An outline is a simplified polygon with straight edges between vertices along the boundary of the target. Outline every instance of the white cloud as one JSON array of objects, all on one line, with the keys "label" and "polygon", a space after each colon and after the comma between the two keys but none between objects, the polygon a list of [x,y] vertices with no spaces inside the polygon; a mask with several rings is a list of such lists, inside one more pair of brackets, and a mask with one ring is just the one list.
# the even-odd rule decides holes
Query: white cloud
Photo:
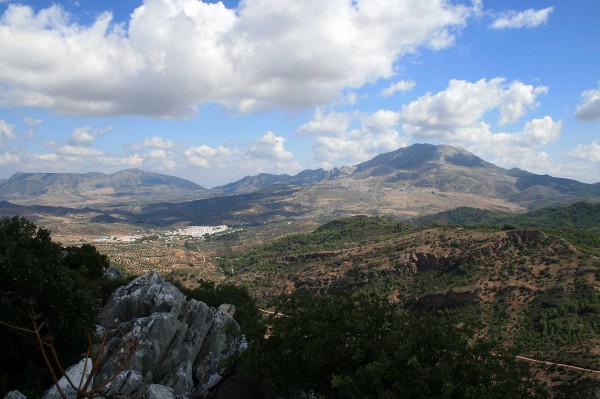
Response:
[{"label": "white cloud", "polygon": [[55,153],[46,153],[42,154],[31,154],[33,155],[33,159],[41,161],[45,161],[56,162],[61,160],[59,159],[61,159],[59,155]]},{"label": "white cloud", "polygon": [[395,150],[407,145],[407,139],[401,136],[394,128],[398,125],[398,113],[387,110],[380,110],[371,114],[349,113],[340,113],[332,112],[325,115],[321,109],[317,109],[312,120],[298,128],[298,133],[302,136],[313,135],[317,143],[313,148],[314,155],[321,167],[330,168],[334,166],[351,165],[367,160],[381,153]]},{"label": "white cloud", "polygon": [[482,123],[483,116],[490,111],[495,111],[499,113],[498,124],[503,125],[515,122],[529,110],[537,106],[536,99],[540,94],[546,93],[547,88],[540,86],[536,87],[517,81],[506,84],[504,78],[494,78],[490,80],[482,79],[474,83],[462,80],[451,80],[446,90],[434,94],[428,93],[415,100],[402,108],[401,114],[404,130],[417,138],[424,138],[444,136],[455,134],[459,128],[473,128]]},{"label": "white cloud", "polygon": [[[141,167],[142,163],[142,158],[137,154],[122,156],[107,156],[102,151],[89,147],[78,147],[68,144],[64,144],[53,152],[45,153],[38,153],[32,152],[24,148],[17,148],[0,156],[0,164],[6,165],[6,171],[17,172],[65,172],[116,171],[131,167]],[[90,166],[95,169],[90,170]]]},{"label": "white cloud", "polygon": [[91,131],[91,126],[86,126],[84,127],[75,129],[71,135],[69,142],[74,146],[87,146],[93,143],[95,139],[95,135]]},{"label": "white cloud", "polygon": [[146,154],[146,158],[157,159],[165,159],[169,158],[170,155],[166,150],[162,149],[155,149]]},{"label": "white cloud", "polygon": [[597,90],[592,89],[584,91],[581,95],[583,102],[577,105],[575,116],[579,119],[587,121],[593,121],[600,120],[600,88],[596,89]]},{"label": "white cloud", "polygon": [[294,155],[284,148],[285,138],[276,136],[273,132],[267,132],[259,139],[249,144],[246,149],[246,155],[251,158],[255,158],[279,160],[291,159]]},{"label": "white cloud", "polygon": [[26,5],[10,4],[0,19],[0,83],[3,87],[0,97],[1,105],[39,107],[60,113],[90,115],[137,114],[168,117],[187,116],[194,113],[198,105],[209,102],[221,103],[242,112],[279,107],[295,108],[330,102],[339,96],[344,88],[357,88],[381,78],[394,76],[394,63],[404,55],[425,46],[437,49],[449,46],[475,9],[443,0],[420,2],[409,0],[374,0],[357,5],[348,0],[278,0],[246,0],[236,9],[228,9],[221,3],[211,4],[196,0],[144,0],[144,4],[134,10],[127,24],[115,24],[109,12],[101,13],[90,26],[79,25],[58,5],[36,12]]},{"label": "white cloud", "polygon": [[18,138],[17,137],[17,136],[14,132],[14,130],[15,126],[6,122],[5,120],[1,119],[0,120],[0,145],[2,145],[3,144],[5,140]]},{"label": "white cloud", "polygon": [[132,168],[133,167],[137,167],[137,168],[141,167],[144,160],[144,158],[137,154],[132,155],[123,157],[110,157],[102,156],[97,159],[103,165],[109,166],[124,167]]},{"label": "white cloud", "polygon": [[245,145],[237,145],[212,147],[205,145],[183,149],[180,153],[172,154],[176,162],[169,170],[178,172],[178,175],[186,177],[198,182],[203,185],[209,187],[235,181],[245,176],[261,173],[293,173],[305,169],[296,161],[291,159],[292,154],[283,148],[283,139],[269,132],[261,137]]},{"label": "white cloud", "polygon": [[20,157],[17,154],[6,152],[0,155],[0,165],[4,165],[13,163],[14,164],[15,164],[21,161]]},{"label": "white cloud", "polygon": [[86,126],[75,129],[70,136],[68,144],[77,147],[86,147],[91,146],[96,138],[105,134],[110,131],[114,127],[110,126],[104,129],[92,129],[91,126]]},{"label": "white cloud", "polygon": [[548,7],[540,10],[530,9],[521,12],[509,11],[502,14],[489,26],[495,29],[518,28],[533,28],[545,24],[555,7]]},{"label": "white cloud", "polygon": [[151,136],[153,137],[149,137],[145,138],[141,145],[145,147],[151,147],[159,149],[169,149],[174,147],[174,145],[172,141],[159,136]]},{"label": "white cloud", "polygon": [[316,110],[312,120],[304,124],[297,129],[297,133],[301,136],[305,136],[313,134],[324,135],[339,135],[344,133],[348,128],[353,118],[352,114],[344,113],[330,112],[326,114],[324,113],[323,108],[319,107]]},{"label": "white cloud", "polygon": [[559,138],[562,123],[547,116],[526,121],[521,129],[515,132],[494,132],[495,128],[485,119],[488,114],[497,114],[497,125],[501,127],[515,122],[524,116],[527,111],[537,106],[537,97],[548,90],[542,86],[535,87],[516,81],[507,84],[501,77],[488,80],[483,79],[474,83],[465,81],[452,80],[446,89],[434,94],[428,93],[401,108],[398,117],[404,132],[414,139],[434,140],[463,147],[503,166],[527,166],[527,161],[542,156],[542,152],[536,152],[538,148],[555,141]]},{"label": "white cloud", "polygon": [[87,158],[100,156],[104,154],[104,152],[95,148],[78,146],[67,144],[59,148],[58,151],[59,154],[65,157],[69,157],[70,159],[77,158]]},{"label": "white cloud", "polygon": [[380,95],[384,97],[391,97],[394,93],[399,92],[410,91],[415,87],[416,83],[411,80],[401,80],[392,84],[385,89],[381,91]]},{"label": "white cloud", "polygon": [[21,120],[28,125],[33,126],[41,125],[39,124],[43,123],[43,119],[38,119],[30,117],[25,117]]},{"label": "white cloud", "polygon": [[193,165],[204,168],[211,166],[216,162],[220,162],[224,158],[228,158],[231,154],[230,150],[222,146],[220,146],[215,148],[205,145],[194,147],[190,147],[183,152],[186,157],[188,162]]},{"label": "white cloud", "polygon": [[573,157],[581,160],[595,162],[600,162],[600,142],[593,141],[590,145],[583,145],[579,144],[572,150],[567,154]]}]

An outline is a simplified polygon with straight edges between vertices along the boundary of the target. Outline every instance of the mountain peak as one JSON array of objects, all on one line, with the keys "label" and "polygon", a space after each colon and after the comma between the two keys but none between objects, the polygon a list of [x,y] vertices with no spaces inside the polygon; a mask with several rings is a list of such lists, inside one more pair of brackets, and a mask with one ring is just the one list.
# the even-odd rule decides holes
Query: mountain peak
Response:
[{"label": "mountain peak", "polygon": [[477,167],[492,167],[493,165],[485,161],[464,149],[448,145],[414,144],[388,153],[381,154],[370,160],[357,165],[355,173],[359,173],[366,172],[371,175],[380,175],[389,173],[394,170],[410,170],[414,171],[424,169],[433,163],[442,164],[448,164],[472,168]]}]

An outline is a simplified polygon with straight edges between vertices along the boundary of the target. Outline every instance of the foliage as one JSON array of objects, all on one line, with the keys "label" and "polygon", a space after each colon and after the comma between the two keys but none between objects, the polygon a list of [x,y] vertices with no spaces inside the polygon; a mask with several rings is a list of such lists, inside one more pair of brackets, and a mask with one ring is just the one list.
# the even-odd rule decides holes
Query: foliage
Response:
[{"label": "foliage", "polygon": [[584,340],[591,340],[600,336],[600,294],[590,285],[581,284],[575,292],[566,292],[561,289],[554,289],[539,294],[528,311],[529,323],[522,323],[521,332],[518,337],[519,345],[525,349],[537,349],[542,348],[548,350]]},{"label": "foliage", "polygon": [[221,262],[221,266],[225,271],[233,267],[243,268],[251,266],[265,267],[269,260],[285,256],[304,254],[317,251],[337,250],[345,246],[362,245],[369,243],[377,242],[389,237],[408,234],[416,230],[413,226],[388,218],[380,217],[357,216],[339,220],[328,223],[309,233],[289,235],[275,240],[258,248],[232,263],[231,261],[226,259]]},{"label": "foliage", "polygon": [[65,266],[72,270],[76,270],[81,275],[89,279],[97,279],[101,278],[104,272],[110,265],[110,264],[106,255],[101,255],[92,245],[84,244],[80,247],[71,247],[65,248],[65,253],[63,261]]},{"label": "foliage", "polygon": [[0,322],[0,340],[3,344],[2,360],[0,364],[0,397],[13,388],[23,389],[28,395],[36,395],[51,384],[37,346],[31,336],[6,325],[26,328],[31,325],[30,313],[32,308],[40,317],[40,322],[48,327],[63,364],[72,364],[80,358],[87,345],[87,333],[93,330],[95,316],[99,308],[97,294],[99,290],[90,291],[93,279],[98,277],[99,268],[106,264],[106,259],[100,256],[92,247],[80,249],[65,249],[52,241],[48,230],[38,227],[23,217],[0,218]]},{"label": "foliage", "polygon": [[465,207],[461,207],[431,215],[425,216],[416,220],[416,224],[440,223],[458,225],[511,225],[530,228],[560,229],[567,228],[588,229],[596,231],[600,230],[600,203],[593,203],[580,202],[567,206],[545,208],[517,215]]},{"label": "foliage", "polygon": [[465,207],[461,207],[420,218],[414,222],[419,225],[424,225],[434,223],[438,223],[467,226],[483,230],[498,228],[505,230],[524,228],[536,228],[565,239],[574,245],[581,251],[591,255],[600,256],[600,203],[593,203],[579,202],[568,206],[544,208],[518,215],[497,212]]},{"label": "foliage", "polygon": [[494,352],[491,343],[476,338],[478,331],[472,323],[456,324],[447,319],[438,318],[422,313],[405,312],[401,314],[385,300],[364,296],[353,298],[347,295],[326,297],[288,297],[280,299],[277,309],[278,315],[269,318],[269,336],[256,360],[255,369],[264,371],[267,384],[273,396],[297,397],[311,393],[319,397],[338,398],[503,398],[546,397],[542,389],[531,379],[526,365],[517,363],[514,357]]}]

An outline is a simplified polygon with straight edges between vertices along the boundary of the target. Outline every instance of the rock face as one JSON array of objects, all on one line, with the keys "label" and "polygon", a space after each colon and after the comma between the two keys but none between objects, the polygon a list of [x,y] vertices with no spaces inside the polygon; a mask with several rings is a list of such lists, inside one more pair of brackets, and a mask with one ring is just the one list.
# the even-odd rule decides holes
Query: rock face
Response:
[{"label": "rock face", "polygon": [[[83,386],[79,384],[86,381],[89,377],[92,367],[92,359],[88,358],[84,358],[77,364],[72,366],[66,370],[66,374],[73,383],[81,387],[83,392]],[[65,396],[70,397],[76,397],[75,389],[72,388],[65,376],[64,376],[57,382]],[[62,397],[56,386],[52,386],[43,396],[42,399],[61,399]],[[91,389],[86,390],[88,393]]]},{"label": "rock face", "polygon": [[409,298],[406,302],[406,307],[410,309],[423,309],[432,310],[450,308],[454,308],[470,304],[477,304],[482,301],[481,294],[481,290],[478,289],[473,291],[457,292],[450,292],[443,294],[432,294],[421,297]]},{"label": "rock face", "polygon": [[233,356],[246,347],[246,341],[239,331],[239,326],[224,306],[217,309],[208,307],[205,303],[194,300],[186,301],[185,296],[173,285],[164,281],[157,272],[149,272],[115,291],[101,312],[99,331],[107,337],[102,353],[103,360],[94,381],[95,388],[104,385],[103,394],[108,397],[126,397],[137,398],[150,396],[159,398],[161,392],[171,392],[165,397],[200,397],[221,380]]}]

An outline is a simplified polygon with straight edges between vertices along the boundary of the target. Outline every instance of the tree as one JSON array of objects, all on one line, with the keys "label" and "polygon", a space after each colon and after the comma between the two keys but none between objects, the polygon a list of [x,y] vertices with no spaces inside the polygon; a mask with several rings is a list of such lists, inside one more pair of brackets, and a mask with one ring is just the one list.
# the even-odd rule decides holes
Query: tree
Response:
[{"label": "tree", "polygon": [[0,397],[12,389],[23,389],[27,395],[38,395],[53,382],[50,379],[34,339],[29,335],[8,326],[31,328],[31,308],[39,317],[39,322],[46,325],[54,339],[54,344],[63,364],[71,364],[79,360],[87,345],[87,333],[93,331],[95,316],[98,310],[98,301],[87,288],[77,283],[74,275],[65,264],[64,250],[59,244],[52,242],[49,231],[36,225],[22,217],[0,218],[0,322],[0,341],[3,345],[2,361],[0,363]]},{"label": "tree", "polygon": [[456,324],[447,319],[439,318],[424,313],[408,312],[399,313],[394,306],[379,298],[363,296],[356,298],[343,295],[330,297],[289,297],[281,300],[278,307],[279,314],[270,319],[269,336],[259,353],[255,369],[264,371],[267,384],[273,394],[294,397],[309,394],[331,398],[506,398],[544,397],[544,393],[531,377],[525,364],[518,363],[513,356],[499,354],[489,342],[476,338],[478,331],[474,324]]},{"label": "tree", "polygon": [[107,256],[100,254],[94,246],[88,244],[84,244],[80,247],[69,247],[65,249],[66,253],[63,260],[65,266],[70,269],[75,270],[81,275],[90,280],[96,280],[101,278],[104,272],[110,265]]}]

